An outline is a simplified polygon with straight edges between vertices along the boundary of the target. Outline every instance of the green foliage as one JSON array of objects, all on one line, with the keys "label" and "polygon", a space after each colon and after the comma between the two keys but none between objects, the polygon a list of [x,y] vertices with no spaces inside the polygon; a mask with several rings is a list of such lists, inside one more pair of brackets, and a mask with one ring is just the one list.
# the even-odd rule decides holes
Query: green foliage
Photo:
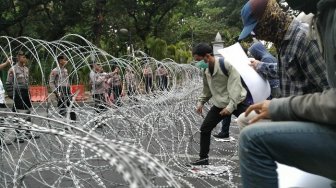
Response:
[{"label": "green foliage", "polygon": [[149,37],[146,41],[146,46],[149,51],[149,54],[153,57],[159,60],[166,58],[167,50],[167,44],[164,40],[157,38],[153,37]]}]

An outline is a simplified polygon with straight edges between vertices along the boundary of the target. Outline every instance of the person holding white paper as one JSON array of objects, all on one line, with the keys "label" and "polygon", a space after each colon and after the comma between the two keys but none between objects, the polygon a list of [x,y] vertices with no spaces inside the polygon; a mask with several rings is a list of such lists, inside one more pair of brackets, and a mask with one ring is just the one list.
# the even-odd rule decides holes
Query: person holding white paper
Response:
[{"label": "person holding white paper", "polygon": [[[246,111],[247,116],[252,111],[257,112],[257,116],[250,120],[251,125],[244,128],[240,134],[239,143],[239,152],[240,168],[243,187],[249,188],[270,187],[275,188],[279,186],[278,181],[277,166],[276,162],[297,168],[307,172],[323,176],[336,181],[336,118],[335,114],[336,110],[336,81],[335,77],[336,67],[335,45],[336,19],[336,0],[320,0],[317,5],[319,12],[316,17],[322,41],[327,64],[329,83],[333,88],[320,92],[284,98],[268,100],[251,106]],[[251,4],[265,3],[253,10],[263,10],[267,15],[271,14],[276,16],[278,14],[285,16],[274,0],[271,5],[266,3],[273,0],[263,1],[250,0],[242,9],[251,8]],[[262,119],[270,119],[275,122],[259,123],[254,123]],[[299,1],[300,6],[306,7],[306,1],[303,2]],[[317,60],[310,63],[315,64],[319,63]],[[267,7],[267,12],[260,7]],[[259,23],[256,19],[254,26]],[[308,41],[298,41],[305,43]]]},{"label": "person holding white paper", "polygon": [[248,50],[250,53],[254,58],[251,62],[250,66],[255,70],[264,78],[268,80],[271,88],[271,98],[278,98],[282,95],[280,94],[279,81],[279,77],[277,71],[277,59],[271,54],[269,52],[261,42],[257,41],[252,44]]},{"label": "person holding white paper", "polygon": [[[275,0],[251,0],[246,3],[241,12],[241,16],[244,24],[244,27],[238,39],[242,40],[249,36],[253,32],[256,38],[268,41],[273,42],[278,52],[278,68],[277,68],[280,84],[280,91],[281,97],[287,97],[296,95],[300,95],[323,91],[329,88],[325,63],[321,53],[318,47],[317,41],[310,37],[308,32],[309,28],[304,24],[295,19],[293,19],[283,11]],[[250,119],[256,115],[251,115],[246,120],[243,113],[237,121],[240,128],[245,127]]]}]

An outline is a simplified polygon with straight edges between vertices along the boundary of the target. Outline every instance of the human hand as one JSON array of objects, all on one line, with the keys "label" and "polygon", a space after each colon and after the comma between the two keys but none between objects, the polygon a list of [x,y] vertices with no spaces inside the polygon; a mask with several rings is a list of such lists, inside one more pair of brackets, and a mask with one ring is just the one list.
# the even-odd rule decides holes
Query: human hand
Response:
[{"label": "human hand", "polygon": [[56,97],[56,99],[58,99],[59,101],[61,94],[62,93],[55,91],[54,93]]},{"label": "human hand", "polygon": [[6,67],[8,65],[12,65],[13,64],[12,57],[11,57],[7,58],[7,59],[5,63]]},{"label": "human hand", "polygon": [[257,67],[260,62],[261,61],[255,60],[251,60],[250,62],[252,63],[248,64],[255,70],[257,70]]},{"label": "human hand", "polygon": [[225,108],[221,110],[220,113],[221,116],[226,116],[231,115],[231,112],[229,111]]},{"label": "human hand", "polygon": [[254,123],[260,120],[261,119],[268,119],[270,118],[269,111],[269,106],[271,101],[269,100],[264,100],[266,101],[249,106],[247,110],[245,112],[245,117],[247,117],[248,116],[250,112],[254,110],[258,115],[250,120],[249,123],[249,124]]},{"label": "human hand", "polygon": [[199,105],[198,107],[197,105],[196,112],[201,115],[202,115],[203,107],[203,105]]}]

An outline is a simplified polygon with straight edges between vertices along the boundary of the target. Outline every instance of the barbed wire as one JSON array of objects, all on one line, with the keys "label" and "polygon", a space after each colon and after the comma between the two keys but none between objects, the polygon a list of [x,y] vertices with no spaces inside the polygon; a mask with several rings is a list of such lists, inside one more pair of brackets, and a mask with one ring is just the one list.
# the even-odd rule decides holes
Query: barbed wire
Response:
[{"label": "barbed wire", "polygon": [[[69,61],[69,79],[72,85],[82,84],[85,77],[89,77],[88,73],[82,70],[91,70],[90,65],[93,61],[98,62],[103,65],[108,73],[114,65],[121,67],[122,77],[126,68],[131,68],[136,75],[138,89],[133,97],[122,97],[121,105],[106,106],[107,110],[99,113],[91,100],[83,102],[72,100],[73,110],[77,115],[76,121],[72,121],[59,114],[56,100],[51,91],[48,93],[47,100],[33,104],[30,114],[15,112],[11,112],[11,99],[6,99],[8,108],[0,110],[0,139],[1,143],[0,174],[0,187],[155,187],[239,187],[239,175],[236,141],[226,143],[222,142],[213,142],[210,160],[214,166],[224,166],[226,170],[218,175],[202,175],[191,173],[186,164],[198,157],[199,143],[199,126],[203,118],[195,113],[196,100],[202,89],[201,70],[189,64],[178,64],[170,59],[159,61],[141,52],[135,52],[136,57],[132,55],[117,58],[98,48],[79,35],[68,35],[57,41],[48,42],[27,37],[13,38],[4,36],[0,37],[0,59],[6,59],[15,55],[18,50],[28,52],[30,68],[35,70],[35,75],[31,76],[30,84],[35,78],[41,86],[48,87],[48,80],[51,69],[57,66],[56,59],[59,54],[64,54]],[[146,94],[144,87],[143,68],[149,65],[155,71],[161,64],[168,70],[168,87],[161,91],[158,85],[154,83],[154,89]],[[32,138],[25,138],[22,144],[18,135],[28,131],[34,134]],[[235,133],[239,128],[233,127]]]}]

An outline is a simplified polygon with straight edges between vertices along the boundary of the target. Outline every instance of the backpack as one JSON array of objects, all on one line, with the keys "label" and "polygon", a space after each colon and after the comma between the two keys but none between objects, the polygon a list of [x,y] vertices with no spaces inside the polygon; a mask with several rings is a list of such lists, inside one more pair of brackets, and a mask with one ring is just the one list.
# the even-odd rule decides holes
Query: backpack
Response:
[{"label": "backpack", "polygon": [[[253,100],[252,95],[243,79],[242,78],[241,76],[240,79],[241,77],[241,82],[243,86],[247,92],[246,99],[244,100],[244,104],[248,105],[248,106],[253,104],[254,103]],[[220,58],[219,59],[219,64],[221,69],[225,76],[226,74],[227,78],[229,75],[227,69],[225,67],[224,58],[222,57]]]}]

